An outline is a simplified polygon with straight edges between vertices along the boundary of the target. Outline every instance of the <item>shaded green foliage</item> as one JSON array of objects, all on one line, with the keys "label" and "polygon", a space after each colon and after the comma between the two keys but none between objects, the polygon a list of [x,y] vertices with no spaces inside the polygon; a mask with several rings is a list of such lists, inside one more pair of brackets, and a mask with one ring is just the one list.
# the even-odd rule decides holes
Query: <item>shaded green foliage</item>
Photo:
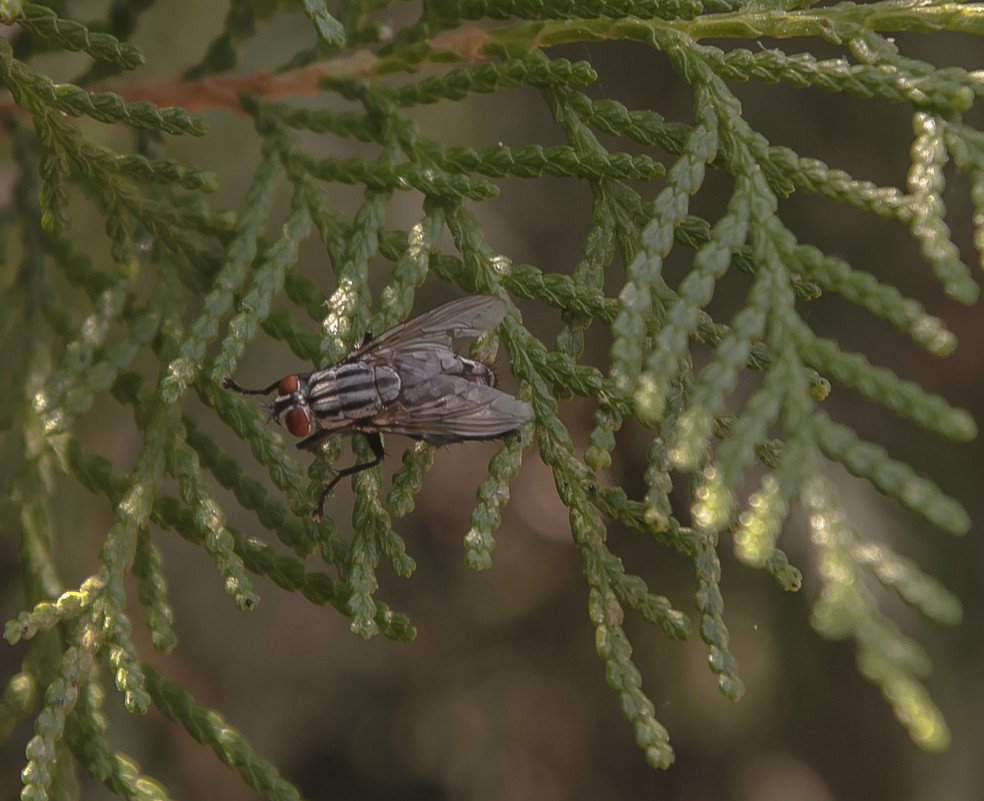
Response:
[{"label": "shaded green foliage", "polygon": [[[0,707],[0,732],[33,715],[22,798],[71,796],[73,763],[126,798],[168,798],[167,791],[108,743],[104,713],[106,672],[132,713],[156,706],[269,798],[297,798],[299,793],[218,716],[144,662],[131,636],[124,578],[132,573],[153,647],[168,652],[178,642],[156,537],[168,530],[203,548],[237,608],[254,607],[256,575],[349,617],[355,634],[411,640],[413,624],[376,597],[379,564],[405,577],[415,565],[391,518],[411,514],[434,453],[427,444],[408,447],[385,500],[379,468],[356,475],[350,539],[330,517],[316,525],[307,515],[341,449],[333,442],[308,467],[252,404],[217,387],[258,336],[280,339],[302,360],[323,365],[342,358],[367,330],[382,331],[410,314],[416,291],[427,278],[510,301],[507,319],[473,351],[489,359],[500,345],[535,418],[492,457],[464,538],[465,562],[488,569],[511,483],[534,448],[551,471],[582,561],[590,617],[608,682],[650,765],[666,768],[674,756],[643,683],[623,621],[627,609],[674,641],[691,635],[690,618],[642,577],[628,572],[606,538],[613,524],[651,539],[654,560],[669,548],[692,563],[699,632],[721,692],[737,700],[744,690],[729,640],[721,578],[721,534],[730,537],[738,560],[769,572],[782,590],[799,590],[802,575],[777,545],[790,509],[799,502],[808,514],[822,586],[812,623],[824,637],[854,640],[862,675],[878,685],[914,741],[929,751],[946,747],[947,725],[921,683],[929,660],[877,607],[865,574],[938,623],[957,623],[960,603],[937,581],[848,521],[825,469],[834,461],[950,534],[968,531],[969,516],[943,489],[829,416],[823,407],[832,382],[945,439],[963,443],[977,435],[973,419],[945,399],[812,331],[805,310],[822,293],[836,293],[939,357],[953,351],[956,337],[920,301],[796,237],[776,213],[779,199],[800,191],[902,223],[947,296],[971,304],[979,293],[944,221],[945,166],[951,161],[969,176],[979,250],[984,244],[984,136],[961,118],[984,93],[981,77],[904,57],[887,36],[893,30],[982,32],[984,17],[968,6],[882,3],[809,9],[803,3],[501,2],[428,3],[420,19],[395,32],[372,17],[386,2],[343,2],[335,9],[307,0],[289,12],[272,3],[232,3],[223,31],[185,77],[190,81],[231,71],[262,20],[301,11],[311,22],[311,40],[283,70],[372,48],[372,59],[322,73],[318,89],[338,102],[318,107],[253,94],[239,102],[256,127],[260,157],[239,210],[216,209],[201,196],[219,185],[215,174],[166,157],[163,136],[206,136],[205,116],[83,87],[144,63],[140,50],[120,39],[136,30],[144,3],[114,3],[111,17],[85,25],[39,5],[0,4],[14,35],[0,41],[0,81],[13,98],[4,115],[18,177],[1,222],[4,250],[0,326],[8,379],[0,402],[4,530],[18,532],[25,604],[4,628],[7,642],[32,641],[21,671],[8,681]],[[729,81],[750,80],[843,92],[911,107],[914,133],[907,187],[880,187],[769,142],[746,121]],[[567,274],[513,262],[489,243],[473,207],[499,194],[498,179],[545,176],[584,181],[592,195],[591,225],[579,233],[583,257]],[[596,76],[591,64],[550,57],[548,45],[597,40],[639,40],[664,53],[693,96],[692,124],[586,94]],[[523,87],[539,94],[566,143],[463,148],[428,138],[407,110]],[[116,516],[100,546],[98,571],[72,590],[59,577],[52,507],[56,473],[107,499]],[[76,424],[107,395],[124,406],[141,435],[141,449],[123,474],[78,434]],[[616,432],[628,420],[643,425],[648,440],[642,499],[603,483],[597,473],[619,459]],[[774,49],[725,51],[699,42],[707,37],[814,36],[845,48],[849,55],[824,60]],[[110,261],[87,252],[73,237],[72,196],[84,198],[103,218]],[[211,408],[211,420],[244,440],[270,480],[256,481],[187,410]],[[56,82],[29,64],[32,52],[82,51],[94,65],[74,82]],[[334,292],[329,297],[293,267],[312,230],[328,255]],[[710,170],[727,177],[732,194],[718,219],[700,219],[690,206]],[[563,324],[552,345],[539,341],[524,324],[513,298],[560,310]],[[706,311],[720,279],[739,271],[748,288],[743,307],[727,320]],[[225,489],[290,556],[230,526],[215,493]],[[120,153],[86,138],[79,117],[132,129],[134,152]],[[347,138],[375,148],[373,158],[318,155],[305,147],[311,133]],[[586,442],[576,442],[562,414],[564,400],[591,398],[595,422]],[[604,371],[580,361],[591,327],[611,330],[611,365]],[[418,222],[405,230],[389,224],[390,202],[398,191],[422,197]],[[352,215],[332,205],[322,181],[363,187],[361,203]],[[689,510],[682,516],[669,503],[675,473],[690,476]],[[665,259],[689,251],[690,269],[675,287],[665,281]],[[606,147],[600,135],[649,150],[641,155]],[[620,261],[617,298],[605,294],[606,279]],[[467,39],[467,20],[491,20],[477,39]],[[280,218],[275,196],[287,186],[290,206]],[[328,574],[306,569],[312,553],[327,563]],[[710,359],[694,368],[697,345],[710,346]],[[757,376],[746,396],[735,391],[749,372]],[[434,64],[451,66],[424,78],[413,71]],[[638,191],[639,182],[656,185],[651,201]]]}]

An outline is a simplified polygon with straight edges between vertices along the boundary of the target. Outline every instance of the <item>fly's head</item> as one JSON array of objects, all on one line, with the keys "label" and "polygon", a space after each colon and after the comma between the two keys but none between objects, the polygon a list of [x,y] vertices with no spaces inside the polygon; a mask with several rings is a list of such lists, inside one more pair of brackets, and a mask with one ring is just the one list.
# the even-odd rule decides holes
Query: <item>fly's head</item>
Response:
[{"label": "fly's head", "polygon": [[240,386],[227,375],[220,380],[220,386],[224,389],[231,390],[243,395],[268,395],[276,389],[277,396],[272,403],[262,404],[271,411],[268,420],[284,426],[292,434],[299,437],[307,436],[315,428],[314,415],[308,404],[309,391],[308,374],[292,374],[265,388],[251,389]]},{"label": "fly's head", "polygon": [[308,435],[314,427],[314,416],[308,404],[308,388],[306,375],[289,375],[280,380],[276,387],[278,393],[272,404],[267,405],[271,410],[269,419],[284,426],[291,434],[297,437],[303,437]]}]

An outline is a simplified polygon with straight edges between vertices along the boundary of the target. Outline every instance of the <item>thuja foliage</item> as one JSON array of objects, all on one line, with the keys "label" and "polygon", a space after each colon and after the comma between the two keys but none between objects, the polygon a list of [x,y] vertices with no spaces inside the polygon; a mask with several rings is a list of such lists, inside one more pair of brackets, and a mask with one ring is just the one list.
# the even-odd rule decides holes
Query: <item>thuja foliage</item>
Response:
[{"label": "thuja foliage", "polygon": [[[375,595],[379,563],[408,576],[415,564],[392,519],[409,514],[434,456],[429,445],[409,446],[386,494],[379,468],[355,476],[351,538],[307,515],[342,449],[333,442],[309,466],[254,404],[217,387],[259,336],[282,340],[303,361],[320,366],[340,359],[368,331],[380,331],[408,316],[425,279],[509,300],[507,319],[474,352],[490,358],[499,345],[536,417],[492,457],[464,538],[465,561],[488,569],[510,484],[533,451],[550,468],[582,561],[590,616],[606,678],[649,763],[665,768],[674,756],[642,681],[622,619],[630,610],[671,640],[690,636],[691,619],[675,605],[695,604],[711,671],[726,697],[743,693],[719,583],[724,543],[749,567],[766,570],[782,590],[798,590],[802,577],[777,544],[793,504],[807,512],[821,588],[811,622],[826,637],[853,640],[862,674],[878,686],[915,743],[930,751],[946,747],[947,727],[920,680],[929,666],[923,649],[878,610],[868,575],[937,623],[957,622],[960,602],[912,561],[867,537],[845,514],[827,470],[835,462],[948,533],[966,532],[969,517],[939,486],[828,415],[823,402],[834,383],[950,441],[974,438],[973,419],[939,396],[812,331],[806,312],[820,294],[839,295],[938,357],[955,348],[955,337],[914,298],[794,235],[777,213],[778,200],[799,192],[895,221],[916,239],[925,265],[952,300],[970,304],[979,292],[944,220],[945,166],[953,164],[969,178],[977,250],[984,251],[984,135],[962,119],[984,93],[982,75],[908,58],[891,40],[893,31],[984,33],[984,10],[971,4],[883,2],[814,7],[805,2],[468,0],[425,3],[417,18],[395,29],[381,0],[233,3],[223,29],[180,82],[135,87],[124,74],[145,62],[131,38],[150,3],[119,0],[102,20],[71,20],[70,7],[1,2],[0,81],[11,97],[3,107],[8,158],[18,168],[2,215],[3,273],[0,324],[6,376],[1,406],[4,531],[16,533],[25,604],[3,630],[9,644],[28,639],[21,671],[7,680],[0,711],[4,737],[25,717],[35,722],[22,775],[24,799],[70,796],[78,767],[127,798],[168,798],[168,791],[108,742],[104,707],[117,692],[131,713],[155,706],[270,798],[295,798],[299,793],[224,720],[145,662],[132,637],[126,578],[132,576],[153,647],[167,652],[177,644],[157,539],[175,534],[205,549],[234,604],[245,610],[256,604],[255,575],[344,614],[362,637],[413,638],[413,624]],[[733,86],[743,81],[781,82],[900,104],[912,112],[913,138],[906,187],[878,186],[769,141],[745,120]],[[545,176],[580,182],[594,200],[579,263],[560,273],[513,261],[488,242],[475,208],[499,194],[499,179]],[[692,122],[588,96],[597,74],[590,63],[554,57],[551,45],[598,40],[640,43],[662,53],[692,95]],[[410,110],[521,87],[539,95],[564,143],[468,148],[430,138]],[[239,207],[225,210],[208,202],[217,175],[167,156],[170,138],[207,136],[206,112],[230,104],[254,122],[259,160]],[[56,565],[61,541],[51,510],[55,490],[74,483],[106,499],[116,517],[100,545],[97,571],[77,587],[66,588]],[[614,525],[651,540],[654,560],[672,552],[693,566],[693,598],[670,599],[626,569],[605,538]],[[138,454],[123,471],[78,431],[78,423],[108,395],[124,406],[142,437]],[[262,22],[278,14],[307,15],[310,36],[288,60],[251,74],[237,69],[242,48],[262,34]],[[605,484],[597,473],[619,459],[615,432],[630,419],[644,425],[649,443],[642,498]],[[821,39],[842,52],[826,60],[771,47],[713,47],[710,39]],[[519,297],[562,312],[563,327],[551,344],[533,337],[512,302]],[[695,217],[690,204],[710,170],[727,178],[731,198],[717,219]],[[737,314],[717,320],[706,311],[721,277],[739,270],[747,293]],[[302,241],[321,242],[331,294],[293,270]],[[594,425],[586,442],[576,442],[563,417],[564,401],[578,395],[594,402]],[[270,480],[258,481],[218,444],[223,426],[245,441]],[[86,54],[87,66],[60,82],[31,64],[67,51]],[[228,525],[215,493],[221,486],[256,517],[250,536]],[[319,138],[355,139],[373,151],[370,157],[325,157],[309,150]],[[604,327],[611,331],[610,365],[600,370],[581,361],[586,338]],[[398,192],[421,198],[419,220],[406,230],[390,224],[388,211]],[[69,212],[84,205],[103,220],[105,252],[82,237]],[[96,142],[92,120],[130,133],[126,153]],[[690,509],[675,514],[669,502],[675,473],[690,477]],[[354,214],[333,204],[332,183],[363,188]],[[670,252],[688,253],[689,271],[674,286],[662,268]],[[302,559],[318,553],[329,570],[310,571]],[[286,185],[291,200],[282,217],[274,200]],[[749,374],[753,389],[736,401],[737,382]],[[292,553],[266,545],[260,529]],[[697,346],[711,355],[695,368]]]}]

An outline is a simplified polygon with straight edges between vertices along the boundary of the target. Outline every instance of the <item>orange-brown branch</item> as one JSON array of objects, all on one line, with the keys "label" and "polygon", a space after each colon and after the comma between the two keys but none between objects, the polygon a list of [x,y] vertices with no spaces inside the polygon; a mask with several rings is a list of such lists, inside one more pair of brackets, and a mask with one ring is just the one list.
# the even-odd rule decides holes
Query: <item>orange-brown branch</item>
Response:
[{"label": "orange-brown branch", "polygon": [[[156,83],[144,82],[93,86],[92,92],[113,92],[127,101],[148,101],[160,107],[180,106],[191,111],[206,109],[227,109],[243,115],[238,99],[243,95],[252,94],[272,99],[295,95],[309,98],[318,92],[320,81],[328,76],[341,77],[368,76],[374,75],[378,59],[371,51],[363,49],[346,56],[275,75],[263,70],[255,70],[249,73],[211,76],[194,81],[170,80]],[[481,48],[488,38],[484,32],[474,27],[466,27],[437,36],[430,42],[433,53],[452,52],[464,59],[479,58]],[[24,109],[9,100],[0,104],[0,118],[10,114],[24,113]]]}]

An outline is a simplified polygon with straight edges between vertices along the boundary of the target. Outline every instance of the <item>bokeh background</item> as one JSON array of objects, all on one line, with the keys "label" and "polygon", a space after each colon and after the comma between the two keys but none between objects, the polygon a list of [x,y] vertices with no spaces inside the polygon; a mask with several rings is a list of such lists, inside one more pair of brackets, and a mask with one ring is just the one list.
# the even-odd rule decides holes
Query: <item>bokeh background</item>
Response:
[{"label": "bokeh background", "polygon": [[[134,636],[143,657],[222,715],[310,799],[513,801],[632,799],[767,801],[974,799],[984,798],[984,681],[984,557],[981,444],[946,444],[837,387],[826,404],[833,415],[929,475],[967,506],[976,524],[964,539],[942,534],[838,469],[831,469],[855,523],[942,579],[964,602],[964,621],[953,630],[930,625],[891,596],[880,592],[879,602],[931,655],[935,669],[926,682],[953,730],[952,747],[942,755],[923,754],[910,742],[875,688],[858,676],[850,644],[823,642],[808,625],[818,585],[802,516],[795,511],[780,544],[806,575],[802,591],[784,595],[767,575],[736,563],[725,540],[720,546],[727,619],[747,692],[737,704],[719,695],[700,639],[672,644],[630,613],[626,622],[646,688],[670,733],[678,760],[667,772],[647,768],[596,656],[580,562],[549,472],[531,450],[505,510],[492,569],[478,574],[464,566],[462,537],[494,443],[440,449],[412,514],[394,523],[418,566],[409,581],[380,568],[379,598],[410,616],[419,633],[413,644],[361,640],[348,631],[348,619],[258,580],[262,602],[250,613],[236,611],[205,553],[169,533],[154,533],[164,558],[180,644],[170,656],[154,653],[134,602]],[[779,213],[797,235],[897,286],[949,322],[963,345],[949,359],[936,361],[891,328],[827,296],[805,310],[809,325],[932,389],[984,421],[983,315],[945,299],[903,227],[809,196],[783,199]],[[734,85],[750,123],[770,140],[879,184],[904,185],[911,136],[910,108],[781,85]],[[473,208],[493,248],[514,261],[565,274],[576,264],[590,211],[589,189],[577,181],[544,177],[534,181],[503,180],[501,197]],[[169,787],[175,799],[257,799],[212,753],[153,710],[145,719],[128,716],[110,690],[111,740]],[[537,92],[523,88],[412,111],[424,134],[453,145],[561,144],[562,136]],[[691,123],[692,96],[663,55],[636,43],[595,43],[551,49],[550,55],[589,61],[601,77],[588,93]],[[119,81],[169,79],[197,60],[222,23],[224,5],[172,1],[146,12],[135,40],[148,54],[148,66]],[[169,154],[220,173],[216,204],[238,210],[258,157],[258,142],[249,120],[217,110],[206,138],[167,141]],[[112,520],[112,508],[66,481],[59,481],[54,511],[65,586],[74,586],[97,569],[98,547]],[[696,622],[693,580],[688,562],[613,524],[608,531],[613,551]],[[103,399],[80,424],[80,437],[125,472],[141,445],[136,429],[113,399]],[[297,14],[263,25],[245,47],[239,71],[272,67],[312,40],[307,21]],[[898,36],[903,53],[939,64],[980,68],[980,41],[963,35]],[[641,497],[647,439],[628,425],[620,434],[614,465],[600,479]],[[262,337],[249,348],[236,380],[260,386],[300,366],[286,349]],[[952,229],[968,263],[973,264],[968,180],[950,169],[947,197]],[[5,620],[21,609],[15,535],[0,540],[0,612]],[[0,799],[16,799],[29,729],[23,725],[0,749]],[[184,409],[263,481],[249,453],[192,394]],[[322,246],[312,234],[297,266],[330,293],[334,286]],[[728,275],[719,288],[711,310],[724,321],[743,302],[748,278]],[[692,210],[713,220],[721,212],[731,186],[711,173]],[[102,220],[77,197],[72,207],[73,231],[103,251]],[[589,402],[562,403],[562,414],[579,449],[585,448],[594,410]],[[548,343],[560,327],[559,312],[523,301],[524,321]],[[230,524],[279,548],[268,532],[220,491]],[[775,42],[716,42],[722,47],[782,46],[834,57],[843,51],[819,41]],[[367,154],[359,144],[311,134],[304,143],[315,154]],[[420,214],[420,198],[407,192],[391,203],[391,225],[410,225]],[[585,362],[605,366],[610,333],[596,324],[588,332]],[[461,293],[431,278],[418,294],[418,312]],[[73,55],[36,64],[57,79],[76,75],[84,60]],[[130,135],[122,130],[84,123],[87,136],[124,150]],[[346,482],[328,509],[345,536],[352,498]],[[359,188],[329,186],[330,200],[351,213],[361,199]],[[0,672],[6,678],[18,669],[24,646],[0,648]],[[666,264],[671,283],[684,273],[692,253],[680,250]],[[407,441],[390,437],[386,486]],[[624,276],[619,262],[609,268],[608,291],[616,294]],[[107,790],[87,781],[83,798],[108,798]],[[342,107],[335,96],[302,101],[316,107]],[[385,264],[379,263],[375,287],[386,283]],[[649,199],[662,185],[636,186]],[[10,186],[11,168],[0,165],[0,178]],[[516,387],[500,359],[504,384]]]}]

